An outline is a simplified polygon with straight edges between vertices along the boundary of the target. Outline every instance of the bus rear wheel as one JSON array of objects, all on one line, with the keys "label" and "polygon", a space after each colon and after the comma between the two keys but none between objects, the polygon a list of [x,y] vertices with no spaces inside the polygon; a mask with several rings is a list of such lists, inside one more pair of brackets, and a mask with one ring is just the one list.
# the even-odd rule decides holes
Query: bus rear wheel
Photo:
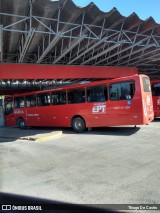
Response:
[{"label": "bus rear wheel", "polygon": [[72,123],[72,127],[75,132],[80,133],[84,132],[86,128],[86,125],[84,120],[80,117],[75,117],[74,119],[73,117]]},{"label": "bus rear wheel", "polygon": [[24,119],[22,118],[18,118],[17,121],[17,126],[21,129],[26,129],[26,124]]}]

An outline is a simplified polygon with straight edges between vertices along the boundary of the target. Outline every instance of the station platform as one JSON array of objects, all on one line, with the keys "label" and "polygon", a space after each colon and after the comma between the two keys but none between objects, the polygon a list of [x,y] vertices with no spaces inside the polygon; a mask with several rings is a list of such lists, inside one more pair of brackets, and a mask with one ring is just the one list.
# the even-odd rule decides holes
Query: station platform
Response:
[{"label": "station platform", "polygon": [[62,131],[58,130],[49,129],[39,128],[29,128],[25,130],[22,130],[16,127],[0,127],[0,138],[12,139],[19,140],[25,140],[38,141],[49,140],[57,137],[62,135]]}]

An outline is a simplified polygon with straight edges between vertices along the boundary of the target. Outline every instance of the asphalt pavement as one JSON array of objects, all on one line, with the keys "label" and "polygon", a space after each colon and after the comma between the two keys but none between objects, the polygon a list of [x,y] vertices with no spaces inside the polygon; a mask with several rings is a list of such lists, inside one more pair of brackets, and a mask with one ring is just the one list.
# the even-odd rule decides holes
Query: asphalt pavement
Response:
[{"label": "asphalt pavement", "polygon": [[[160,203],[160,168],[159,164],[160,160],[160,119],[157,119],[148,125],[135,128],[131,127],[120,127],[96,128],[91,131],[87,131],[82,134],[76,134],[70,128],[66,129],[61,129],[64,133],[59,137],[42,141],[35,141],[0,138],[0,191],[10,193],[48,199],[65,202],[84,204],[132,204],[136,203],[143,204],[147,203],[152,204]],[[7,128],[8,135],[15,129],[13,128]],[[40,131],[50,131],[50,129],[40,129]],[[0,136],[2,132],[0,127]],[[51,131],[57,131],[55,128]],[[34,132],[34,129],[29,130]]]}]

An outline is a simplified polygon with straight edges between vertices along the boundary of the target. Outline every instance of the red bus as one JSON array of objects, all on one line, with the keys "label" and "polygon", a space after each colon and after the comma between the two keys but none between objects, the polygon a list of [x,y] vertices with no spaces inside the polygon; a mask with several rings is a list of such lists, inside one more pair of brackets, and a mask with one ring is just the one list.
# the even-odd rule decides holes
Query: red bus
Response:
[{"label": "red bus", "polygon": [[5,98],[5,110],[6,126],[14,126],[16,125],[23,129],[27,126],[37,126],[68,127],[72,127],[75,132],[83,132],[86,128],[111,126],[130,125],[140,125],[147,124],[152,121],[154,117],[150,81],[147,75],[134,75],[132,76],[119,78],[111,80],[104,80],[88,83],[66,86],[59,88],[52,89],[13,95]]},{"label": "red bus", "polygon": [[160,78],[158,81],[158,79],[156,80],[151,80],[152,96],[153,101],[154,115],[155,117],[159,117],[160,115]]}]

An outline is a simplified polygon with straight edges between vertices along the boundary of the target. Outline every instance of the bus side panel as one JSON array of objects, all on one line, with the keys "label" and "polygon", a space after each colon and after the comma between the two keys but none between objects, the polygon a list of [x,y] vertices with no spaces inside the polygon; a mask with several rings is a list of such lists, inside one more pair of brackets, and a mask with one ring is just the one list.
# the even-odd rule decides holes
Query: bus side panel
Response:
[{"label": "bus side panel", "polygon": [[8,126],[15,126],[16,124],[16,120],[13,112],[7,115],[5,115],[5,125]]},{"label": "bus side panel", "polygon": [[108,104],[108,108],[107,109],[109,114],[108,115],[108,119],[110,126],[129,125],[136,125],[136,124],[141,122],[141,116],[140,116],[138,104],[135,104],[139,101],[135,98],[133,98],[133,99],[129,101],[125,100],[119,101],[115,101],[118,103],[113,103],[111,100]]},{"label": "bus side panel", "polygon": [[113,101],[109,100],[105,102],[93,103],[87,103],[88,107],[85,107],[90,110],[86,113],[87,119],[87,123],[89,127],[104,126],[110,126],[129,125],[133,125],[142,124],[143,122],[142,104],[141,97],[141,92],[139,79],[137,76],[135,79],[135,86],[136,88],[134,96],[131,100],[117,100]]},{"label": "bus side panel", "polygon": [[152,97],[153,101],[154,115],[155,117],[159,117],[160,115],[160,79],[156,79],[158,80],[151,80],[152,90]]},{"label": "bus side panel", "polygon": [[[71,127],[71,124],[73,117],[78,116],[82,117],[85,121],[86,125],[86,127],[100,126],[101,125],[102,127],[102,120],[99,115],[96,115],[96,118],[95,116],[92,112],[93,106],[92,108],[93,102],[92,104],[88,103],[81,103],[77,104],[70,104],[54,106],[52,107],[53,109],[53,113],[51,117],[49,118],[53,121],[51,122],[53,126]],[[105,122],[104,123],[105,125]]]},{"label": "bus side panel", "polygon": [[29,126],[56,126],[56,124],[54,125],[54,123],[51,118],[53,113],[53,107],[49,105],[50,106],[40,106],[29,108],[26,109],[27,119],[27,125]]},{"label": "bus side panel", "polygon": [[159,117],[160,115],[160,96],[152,96],[153,102],[154,111],[154,115],[155,117]]},{"label": "bus side panel", "polygon": [[63,104],[65,105],[61,104],[63,105],[54,105],[50,107],[49,116],[48,122],[49,126],[62,127],[70,127],[70,125],[69,112],[73,110],[71,105],[70,107],[68,104]]},{"label": "bus side panel", "polygon": [[23,118],[27,124],[26,119],[26,112],[25,108],[16,108],[18,109],[14,109],[14,124],[15,126],[18,118]]},{"label": "bus side panel", "polygon": [[5,125],[8,126],[16,126],[16,123],[18,118],[23,118],[26,122],[26,113],[24,108],[22,109],[23,108],[19,109],[13,109],[15,110],[11,113],[7,115],[5,115]]},{"label": "bus side panel", "polygon": [[37,111],[38,111],[38,107],[27,107],[26,109],[25,107],[26,113],[26,122],[27,126],[39,126],[39,115]]},{"label": "bus side panel", "polygon": [[85,108],[83,110],[83,117],[85,118],[86,122],[86,126],[89,127],[97,127],[107,125],[107,121],[109,121],[105,118],[107,118],[106,112],[106,108],[107,102],[103,101],[105,102],[101,102],[89,103],[88,102],[85,104]]},{"label": "bus side panel", "polygon": [[136,90],[134,96],[131,100],[126,100],[110,101],[110,100],[103,102],[97,102],[89,103],[87,102],[83,104],[67,104],[65,109],[68,113],[69,119],[70,121],[73,116],[78,115],[82,116],[85,119],[87,128],[88,127],[92,127],[111,126],[128,125],[132,125],[143,124],[143,117],[141,95],[141,91],[139,79],[140,78],[136,77]]}]

